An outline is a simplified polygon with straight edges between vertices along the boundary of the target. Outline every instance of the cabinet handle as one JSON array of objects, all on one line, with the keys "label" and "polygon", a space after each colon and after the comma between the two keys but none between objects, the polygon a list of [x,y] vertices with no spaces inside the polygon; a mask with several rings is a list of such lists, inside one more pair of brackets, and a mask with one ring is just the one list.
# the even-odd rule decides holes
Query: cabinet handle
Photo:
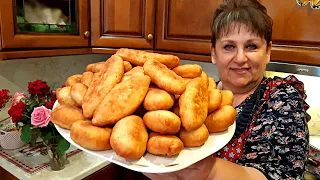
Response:
[{"label": "cabinet handle", "polygon": [[147,38],[148,38],[149,41],[153,40],[153,35],[152,34],[148,34]]},{"label": "cabinet handle", "polygon": [[87,38],[91,37],[90,36],[90,32],[89,31],[85,31],[84,36]]}]

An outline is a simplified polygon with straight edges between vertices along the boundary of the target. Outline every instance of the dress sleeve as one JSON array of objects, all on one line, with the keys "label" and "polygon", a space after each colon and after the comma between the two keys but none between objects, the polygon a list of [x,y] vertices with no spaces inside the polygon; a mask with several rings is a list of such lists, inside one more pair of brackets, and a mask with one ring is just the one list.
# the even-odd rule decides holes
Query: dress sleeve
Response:
[{"label": "dress sleeve", "polygon": [[305,169],[305,165],[307,158],[309,134],[306,119],[307,115],[304,109],[305,102],[300,93],[292,86],[288,85],[285,85],[280,88],[270,95],[270,97],[262,106],[253,127],[251,129],[245,145],[245,152],[240,161],[241,165],[253,167],[259,170],[269,179],[273,179],[277,180],[282,179],[303,179],[302,177]]}]

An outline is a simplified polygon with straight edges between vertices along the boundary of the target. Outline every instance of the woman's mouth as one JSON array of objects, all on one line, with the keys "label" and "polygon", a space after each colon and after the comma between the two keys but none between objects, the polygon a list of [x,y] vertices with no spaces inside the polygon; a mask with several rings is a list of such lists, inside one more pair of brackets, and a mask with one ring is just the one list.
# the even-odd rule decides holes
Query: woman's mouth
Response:
[{"label": "woman's mouth", "polygon": [[231,68],[232,71],[237,74],[242,75],[246,74],[249,70],[251,68]]}]

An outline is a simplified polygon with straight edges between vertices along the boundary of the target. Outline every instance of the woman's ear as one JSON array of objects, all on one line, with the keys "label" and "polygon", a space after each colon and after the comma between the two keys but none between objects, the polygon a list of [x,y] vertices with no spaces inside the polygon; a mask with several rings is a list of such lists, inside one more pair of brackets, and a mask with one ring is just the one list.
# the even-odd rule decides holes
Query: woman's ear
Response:
[{"label": "woman's ear", "polygon": [[211,60],[213,64],[216,64],[216,56],[215,49],[214,46],[213,48],[211,44]]},{"label": "woman's ear", "polygon": [[268,55],[267,61],[267,65],[269,63],[271,56],[272,42],[273,41],[270,41],[267,47],[267,57]]}]

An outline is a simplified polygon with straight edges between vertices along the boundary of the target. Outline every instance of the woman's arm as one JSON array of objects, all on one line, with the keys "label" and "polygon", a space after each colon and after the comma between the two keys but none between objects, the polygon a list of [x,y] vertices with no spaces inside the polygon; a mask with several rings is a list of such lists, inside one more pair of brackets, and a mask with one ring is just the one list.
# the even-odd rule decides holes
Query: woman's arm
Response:
[{"label": "woman's arm", "polygon": [[250,167],[241,166],[236,164],[219,158],[215,158],[214,166],[211,173],[207,179],[210,180],[239,180],[237,179],[246,180],[264,180],[267,178],[261,172],[254,168]]},{"label": "woman's arm", "polygon": [[146,176],[153,180],[160,180],[164,179],[173,180],[194,180],[192,179],[201,180],[240,180],[238,179],[245,180],[265,180],[266,178],[261,172],[254,168],[241,166],[231,162],[210,156],[199,162],[185,169],[171,173],[163,174],[153,174],[145,173]]}]

